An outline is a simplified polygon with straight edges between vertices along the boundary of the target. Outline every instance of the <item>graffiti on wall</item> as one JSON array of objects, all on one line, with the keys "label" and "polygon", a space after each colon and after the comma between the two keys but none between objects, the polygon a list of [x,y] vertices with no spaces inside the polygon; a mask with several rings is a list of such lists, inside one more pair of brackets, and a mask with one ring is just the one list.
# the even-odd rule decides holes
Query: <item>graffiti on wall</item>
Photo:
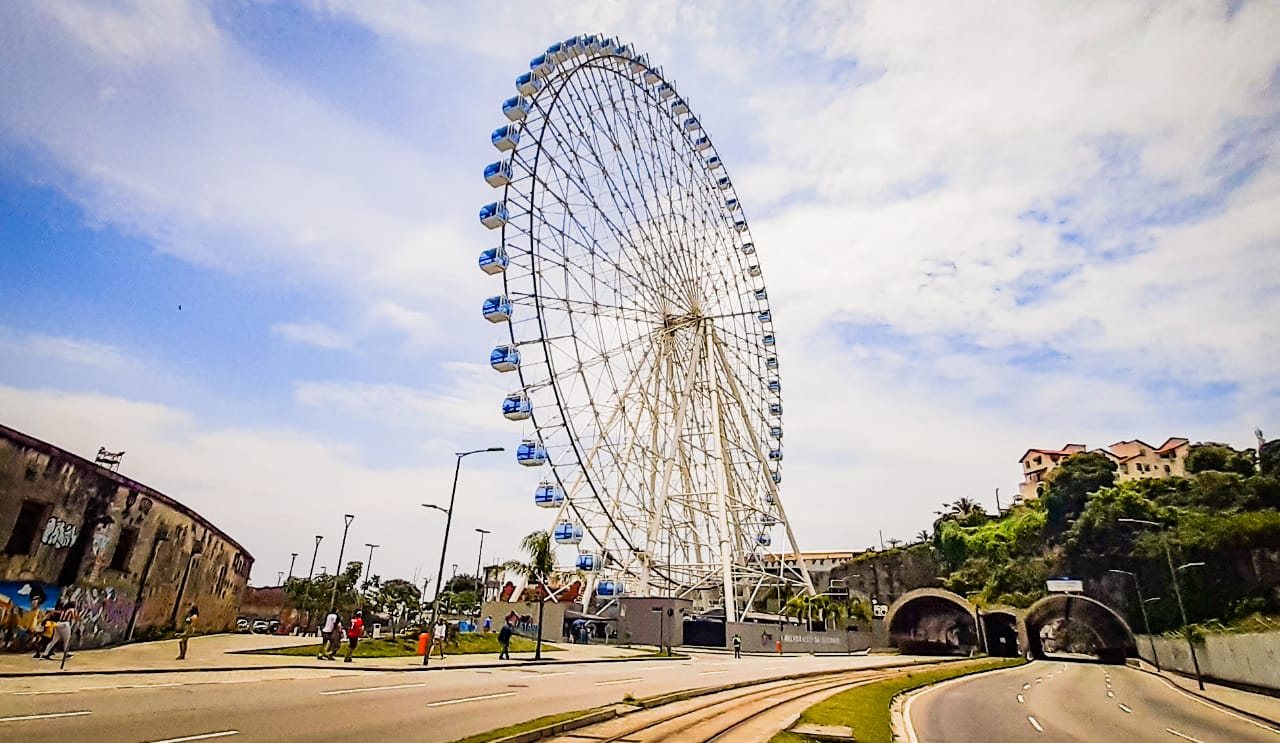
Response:
[{"label": "graffiti on wall", "polygon": [[45,614],[57,603],[61,591],[60,587],[37,582],[15,581],[0,581],[0,650],[11,651],[31,651],[43,642],[43,622]]},{"label": "graffiti on wall", "polygon": [[68,548],[75,542],[78,536],[78,527],[55,517],[50,517],[45,526],[41,539],[41,543],[60,549]]},{"label": "graffiti on wall", "polygon": [[93,647],[116,642],[123,639],[135,603],[133,599],[110,587],[87,587],[75,586],[66,595],[76,606],[79,616],[79,625],[77,629],[77,644],[83,647]]}]

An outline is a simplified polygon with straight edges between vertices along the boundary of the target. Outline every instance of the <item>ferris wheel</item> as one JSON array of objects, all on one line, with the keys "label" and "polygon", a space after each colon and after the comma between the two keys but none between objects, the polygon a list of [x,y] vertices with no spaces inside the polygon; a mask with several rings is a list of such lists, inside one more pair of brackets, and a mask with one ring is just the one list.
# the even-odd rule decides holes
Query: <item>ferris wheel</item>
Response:
[{"label": "ferris wheel", "polygon": [[706,131],[660,68],[617,39],[584,34],[550,46],[515,80],[516,94],[501,104],[507,122],[490,135],[499,157],[483,171],[496,196],[478,215],[494,238],[479,260],[480,269],[502,280],[502,291],[483,302],[484,318],[509,331],[490,356],[491,367],[512,379],[501,414],[525,427],[516,461],[540,473],[532,501],[547,511],[561,564],[586,576],[583,604],[627,595],[685,597],[704,610],[723,605],[727,621],[739,620],[764,590],[782,583],[814,591],[779,496],[783,454],[782,398],[773,315],[754,243],[732,182]]}]

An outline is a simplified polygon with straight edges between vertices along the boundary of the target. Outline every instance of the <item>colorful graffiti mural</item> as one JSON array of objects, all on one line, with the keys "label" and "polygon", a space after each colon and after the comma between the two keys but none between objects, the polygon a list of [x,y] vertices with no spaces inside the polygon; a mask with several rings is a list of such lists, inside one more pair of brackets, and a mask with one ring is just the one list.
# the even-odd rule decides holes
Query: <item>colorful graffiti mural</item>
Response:
[{"label": "colorful graffiti mural", "polygon": [[43,620],[46,613],[57,604],[61,593],[61,587],[37,582],[15,581],[0,581],[0,651],[31,651],[43,641]]},{"label": "colorful graffiti mural", "polygon": [[135,603],[132,598],[110,587],[82,587],[76,586],[66,595],[76,606],[80,619],[76,632],[77,645],[83,647],[95,647],[122,641]]},{"label": "colorful graffiti mural", "polygon": [[76,541],[79,531],[77,526],[55,517],[50,517],[45,526],[41,539],[41,543],[60,549],[68,548]]}]

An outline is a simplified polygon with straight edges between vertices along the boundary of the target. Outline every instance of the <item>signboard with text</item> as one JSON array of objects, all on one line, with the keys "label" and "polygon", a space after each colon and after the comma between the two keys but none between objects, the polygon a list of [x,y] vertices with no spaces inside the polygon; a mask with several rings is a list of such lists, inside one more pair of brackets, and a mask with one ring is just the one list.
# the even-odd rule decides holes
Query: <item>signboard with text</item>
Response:
[{"label": "signboard with text", "polygon": [[1051,579],[1046,582],[1048,592],[1053,593],[1083,593],[1083,584],[1081,580],[1069,579],[1063,578],[1061,579]]}]

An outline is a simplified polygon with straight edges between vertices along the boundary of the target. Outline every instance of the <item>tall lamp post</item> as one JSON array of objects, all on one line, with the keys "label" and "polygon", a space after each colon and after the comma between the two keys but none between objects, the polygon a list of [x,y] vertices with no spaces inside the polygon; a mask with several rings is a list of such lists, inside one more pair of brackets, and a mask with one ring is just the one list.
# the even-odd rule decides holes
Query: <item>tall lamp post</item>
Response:
[{"label": "tall lamp post", "polygon": [[485,599],[485,593],[484,582],[480,574],[481,569],[484,539],[487,534],[492,533],[488,530],[480,528],[474,529],[480,536],[480,543],[477,557],[476,580],[478,598],[481,605]]},{"label": "tall lamp post", "polygon": [[364,546],[369,547],[369,556],[366,565],[365,584],[367,585],[371,575],[371,568],[373,552],[375,548],[380,547],[380,545],[376,544],[366,543]]},{"label": "tall lamp post", "polygon": [[312,619],[313,608],[311,604],[311,599],[312,583],[315,573],[315,566],[318,554],[318,550],[323,538],[323,535],[315,535],[315,544],[308,574],[306,592],[304,596],[304,608],[306,612],[306,624],[304,627],[304,632],[309,630]]},{"label": "tall lamp post", "polygon": [[291,553],[291,558],[290,565],[288,573],[288,578],[291,579],[293,578],[293,574],[294,566],[298,553]]},{"label": "tall lamp post", "polygon": [[1158,671],[1161,670],[1156,649],[1150,627],[1146,604],[1141,591],[1139,579],[1136,573],[1128,571],[1116,569],[1111,569],[1107,572],[1127,575],[1132,577],[1147,636],[1149,640],[1153,658],[1153,663]]},{"label": "tall lamp post", "polygon": [[329,610],[332,612],[336,606],[336,598],[339,580],[343,573],[342,563],[345,549],[345,544],[350,525],[354,519],[354,515],[350,514],[344,514],[344,531],[337,563],[335,571]]},{"label": "tall lamp post", "polygon": [[1147,520],[1126,518],[1119,518],[1118,522],[1148,526],[1161,530],[1162,542],[1174,589],[1181,617],[1184,632],[1192,660],[1199,690],[1204,690],[1204,683],[1202,677],[1179,583],[1178,573],[1185,568],[1205,565],[1201,562],[1187,563],[1181,566],[1175,567],[1171,555],[1167,534],[1163,531],[1165,527],[1160,523]]},{"label": "tall lamp post", "polygon": [[[436,582],[437,587],[433,605],[430,629],[434,641],[434,630],[439,617],[439,608],[443,577],[444,564],[446,559],[448,539],[450,531],[461,463],[463,458],[472,454],[504,451],[504,447],[490,447],[488,448],[456,453],[456,464],[448,509],[432,504],[421,504],[425,507],[444,512],[446,516],[446,522]],[[427,667],[430,655],[430,647],[424,654],[423,665]]]}]

